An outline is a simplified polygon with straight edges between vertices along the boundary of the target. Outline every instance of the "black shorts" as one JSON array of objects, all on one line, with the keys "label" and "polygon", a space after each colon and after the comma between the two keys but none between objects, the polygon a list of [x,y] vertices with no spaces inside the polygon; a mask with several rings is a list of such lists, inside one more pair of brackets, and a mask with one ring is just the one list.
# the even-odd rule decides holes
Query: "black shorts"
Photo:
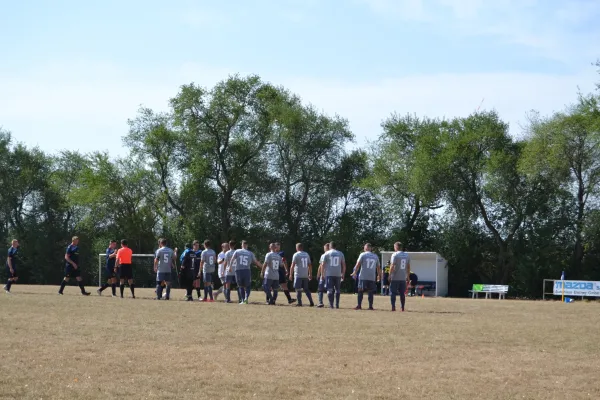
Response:
[{"label": "black shorts", "polygon": [[65,268],[65,277],[68,278],[76,278],[81,276],[81,271],[79,265],[77,269],[73,268],[74,267],[70,264],[67,264]]},{"label": "black shorts", "polygon": [[125,280],[132,280],[133,278],[133,274],[132,265],[130,264],[121,264],[119,267],[119,271],[120,279]]}]

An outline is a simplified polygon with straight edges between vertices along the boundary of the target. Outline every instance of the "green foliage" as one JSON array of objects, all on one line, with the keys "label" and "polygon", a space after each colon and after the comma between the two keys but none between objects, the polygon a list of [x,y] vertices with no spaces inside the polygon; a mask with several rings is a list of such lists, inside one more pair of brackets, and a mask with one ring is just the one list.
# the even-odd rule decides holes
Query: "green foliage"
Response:
[{"label": "green foliage", "polygon": [[119,160],[108,153],[82,154],[68,150],[52,156],[15,142],[9,133],[0,128],[0,236],[7,244],[13,236],[21,239],[21,282],[58,283],[62,276],[64,250],[72,235],[80,236],[82,264],[88,283],[96,282],[97,257],[111,239],[127,238],[136,253],[152,253],[158,237],[167,237],[173,246],[183,248],[184,243],[209,238],[216,244],[229,239],[248,240],[259,258],[266,254],[269,242],[279,241],[289,258],[300,241],[312,257],[315,272],[324,241],[336,240],[345,253],[349,270],[367,241],[380,250],[390,249],[395,241],[401,241],[412,251],[437,251],[449,261],[450,295],[464,296],[473,283],[509,283],[512,295],[540,297],[542,279],[556,277],[565,269],[568,278],[600,280],[600,108],[597,94],[580,95],[577,103],[548,117],[532,114],[525,139],[513,139],[507,125],[494,110],[443,120],[394,113],[382,123],[382,133],[368,149],[349,150],[354,137],[345,118],[325,114],[283,88],[263,82],[258,76],[231,76],[207,89],[194,84],[183,85],[170,101],[170,109],[162,114],[143,107],[129,122],[129,130],[122,140],[131,153]]}]

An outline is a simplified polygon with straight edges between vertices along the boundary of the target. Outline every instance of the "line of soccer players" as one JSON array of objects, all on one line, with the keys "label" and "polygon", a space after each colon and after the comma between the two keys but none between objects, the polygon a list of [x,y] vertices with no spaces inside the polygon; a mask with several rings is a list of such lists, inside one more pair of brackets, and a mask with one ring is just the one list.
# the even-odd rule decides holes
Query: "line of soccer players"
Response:
[{"label": "line of soccer players", "polygon": [[[309,287],[309,281],[313,279],[311,260],[302,243],[298,243],[289,268],[278,243],[271,243],[262,264],[249,249],[247,241],[242,241],[240,249],[236,249],[236,241],[221,244],[221,252],[217,255],[213,249],[210,240],[204,240],[204,249],[200,251],[200,243],[196,241],[186,247],[179,259],[181,264],[178,276],[182,287],[186,290],[185,300],[193,301],[192,293],[195,287],[199,301],[213,303],[220,293],[224,294],[226,303],[232,303],[231,292],[232,286],[237,286],[238,304],[248,304],[251,291],[251,266],[259,268],[267,304],[275,305],[282,284],[289,304],[296,302],[291,296],[287,287],[289,278],[297,294],[297,307],[303,307],[302,297],[304,293],[311,307],[315,306]],[[317,272],[318,286],[318,307],[324,307],[323,298],[326,292],[330,309],[339,308],[341,283],[346,272],[345,254],[338,250],[335,242],[325,243]],[[117,250],[117,242],[112,240],[106,252],[106,266],[107,282],[97,290],[99,295],[110,286],[112,291],[112,296],[116,298],[117,273],[120,280],[120,298],[124,297],[125,281],[129,286],[132,298],[135,298],[132,262],[132,251],[125,240],[121,240],[121,247]],[[361,310],[365,291],[368,296],[368,309],[372,310],[377,284],[382,279],[382,271],[378,255],[373,254],[371,245],[367,243],[358,258],[351,276],[358,279],[358,303],[355,309]],[[156,274],[156,300],[169,299],[174,276],[173,269],[177,270],[177,249],[168,248],[166,239],[160,239],[154,260],[154,270]],[[400,295],[402,312],[405,306],[405,294],[410,274],[410,257],[404,250],[401,243],[397,242],[390,262],[389,281],[392,311],[396,311],[396,297]],[[69,278],[76,278],[83,296],[91,295],[84,288],[78,263],[79,251],[79,239],[75,236],[65,252],[65,274],[58,293],[62,295]],[[17,269],[18,240],[14,239],[8,251],[6,266],[8,277],[4,290],[9,294],[12,284],[18,280]],[[221,288],[213,295],[213,275],[216,271],[222,283]],[[204,284],[201,298],[201,279]]]}]

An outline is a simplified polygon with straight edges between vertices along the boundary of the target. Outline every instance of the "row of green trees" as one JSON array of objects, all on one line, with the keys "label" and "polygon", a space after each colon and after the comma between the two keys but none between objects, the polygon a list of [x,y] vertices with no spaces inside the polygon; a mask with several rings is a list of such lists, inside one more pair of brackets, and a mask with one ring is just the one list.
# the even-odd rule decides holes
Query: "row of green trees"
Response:
[{"label": "row of green trees", "polygon": [[209,89],[192,84],[182,86],[163,114],[144,108],[129,122],[130,130],[123,140],[130,153],[122,159],[108,153],[81,154],[72,150],[53,155],[21,144],[5,131],[0,132],[0,236],[6,244],[15,236],[22,243],[20,275],[24,282],[50,284],[61,280],[64,249],[73,233],[81,237],[81,250],[88,283],[97,283],[97,257],[111,238],[128,238],[136,253],[153,253],[158,235],[166,237],[180,247],[191,240],[209,238],[217,243],[231,238],[249,240],[256,253],[264,254],[270,241],[279,240],[289,255],[297,242],[302,241],[316,260],[325,241],[336,240],[352,263],[367,240],[380,249],[391,249],[393,241],[402,240],[412,251],[437,251],[449,259],[450,295],[464,296],[472,283],[508,283],[519,296],[541,296],[541,279],[559,277],[563,269],[569,278],[600,279],[600,109],[598,93],[580,94],[578,102],[551,116],[532,115],[523,139],[512,138],[507,125],[495,111],[477,112],[465,117],[442,119],[395,114],[384,120],[379,138],[368,147],[349,151],[354,138],[346,119],[322,113],[283,88],[263,82],[258,76],[233,76]]}]

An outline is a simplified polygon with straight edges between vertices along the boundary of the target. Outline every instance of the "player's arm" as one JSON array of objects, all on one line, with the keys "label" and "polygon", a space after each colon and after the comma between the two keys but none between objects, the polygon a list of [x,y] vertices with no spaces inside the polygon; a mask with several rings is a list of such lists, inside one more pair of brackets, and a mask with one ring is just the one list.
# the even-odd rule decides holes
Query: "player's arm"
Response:
[{"label": "player's arm", "polygon": [[9,255],[7,257],[7,264],[11,273],[15,273],[14,272],[12,264],[12,257],[9,252]]},{"label": "player's arm", "polygon": [[376,269],[377,276],[377,280],[378,282],[381,281],[382,273],[381,265],[378,261]]},{"label": "player's arm", "polygon": [[345,260],[343,257],[341,261],[342,269],[341,273],[342,277],[341,280],[343,281],[345,275],[346,269],[346,265]]},{"label": "player's arm", "polygon": [[410,259],[408,259],[407,262],[407,282],[410,282],[410,276],[411,270],[410,263]]},{"label": "player's arm", "polygon": [[361,258],[359,257],[357,261],[353,271],[351,275],[353,277],[357,276],[357,275],[359,272],[361,265]]},{"label": "player's arm", "polygon": [[265,258],[265,260],[262,266],[260,275],[262,279],[264,276],[264,272],[266,268],[268,261],[268,254]]},{"label": "player's arm", "polygon": [[252,263],[253,262],[258,269],[262,269],[263,265],[259,260],[258,262],[258,260],[254,254],[252,254],[253,259]]},{"label": "player's arm", "polygon": [[158,259],[155,255],[154,264],[154,272],[157,272],[158,266]]},{"label": "player's arm", "polygon": [[75,268],[77,268],[77,266],[71,259],[70,254],[68,251],[65,255],[65,260]]},{"label": "player's arm", "polygon": [[319,265],[319,267],[317,273],[317,278],[322,279],[324,278],[324,262],[321,262]]},{"label": "player's arm", "polygon": [[309,280],[312,280],[312,264],[310,261],[308,264],[308,272]]},{"label": "player's arm", "polygon": [[200,259],[200,263],[198,276],[201,276],[202,273],[205,265],[205,261],[204,260],[206,256],[204,252],[204,250],[201,254]]},{"label": "player's arm", "polygon": [[294,271],[296,267],[296,263],[294,259],[293,259],[290,266],[290,270],[288,276],[290,280],[293,278]]},{"label": "player's arm", "polygon": [[117,254],[117,252],[115,251],[113,252],[109,255],[108,254],[108,258],[116,258]]}]

